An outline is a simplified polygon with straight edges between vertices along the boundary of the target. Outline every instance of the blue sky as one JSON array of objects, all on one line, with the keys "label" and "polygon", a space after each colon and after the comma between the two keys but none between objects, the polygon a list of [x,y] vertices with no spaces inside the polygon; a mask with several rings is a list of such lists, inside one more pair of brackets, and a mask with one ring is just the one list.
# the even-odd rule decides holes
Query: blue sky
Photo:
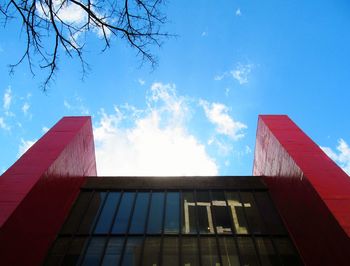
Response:
[{"label": "blue sky", "polygon": [[16,61],[20,57],[24,47],[23,38],[14,21],[1,31],[0,40],[0,150],[0,173],[16,161],[19,155],[64,115],[91,115],[93,120],[99,175],[214,175],[250,175],[252,171],[257,120],[259,114],[287,114],[346,171],[350,174],[350,125],[349,121],[350,77],[350,3],[343,1],[266,1],[209,1],[169,1],[164,9],[169,21],[163,29],[179,37],[166,39],[162,47],[154,50],[159,60],[159,65],[153,72],[148,64],[140,66],[140,59],[123,41],[115,39],[110,50],[101,54],[102,45],[93,33],[87,40],[85,57],[91,68],[82,82],[79,62],[61,55],[59,71],[54,82],[46,93],[41,92],[40,84],[44,76],[38,71],[34,79],[26,64],[19,66],[13,75],[9,75],[7,65]]}]

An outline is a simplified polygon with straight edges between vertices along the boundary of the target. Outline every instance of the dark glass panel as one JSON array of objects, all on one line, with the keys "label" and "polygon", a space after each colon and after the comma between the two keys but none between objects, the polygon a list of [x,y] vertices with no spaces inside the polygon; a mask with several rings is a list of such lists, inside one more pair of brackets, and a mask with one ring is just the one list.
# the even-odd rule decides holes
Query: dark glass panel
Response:
[{"label": "dark glass panel", "polygon": [[177,192],[168,192],[167,194],[166,207],[165,226],[164,231],[166,233],[171,233],[178,234],[179,232],[179,218],[180,212],[179,193]]},{"label": "dark glass panel", "polygon": [[54,242],[53,246],[50,251],[48,258],[46,260],[44,265],[49,266],[57,265],[61,265],[62,260],[65,254],[65,253],[69,246],[71,238],[69,237],[60,237]]},{"label": "dark glass panel", "polygon": [[152,234],[160,234],[162,229],[162,224],[164,201],[164,193],[162,192],[154,192],[153,194],[152,192],[151,204],[148,222],[148,226],[147,233]]},{"label": "dark glass panel", "polygon": [[252,233],[267,233],[261,216],[257,207],[254,200],[253,194],[250,192],[241,192],[241,199],[244,205],[246,215],[247,219],[251,232]]},{"label": "dark glass panel", "polygon": [[122,237],[111,237],[108,242],[106,249],[105,254],[103,258],[102,264],[103,266],[118,265],[120,260],[123,246],[124,242],[124,238]]},{"label": "dark glass panel", "polygon": [[212,193],[212,208],[216,229],[218,234],[222,234],[226,233],[230,234],[232,232],[231,228],[231,224],[228,210],[225,199],[224,194],[222,191],[215,191],[213,192]]},{"label": "dark glass panel", "polygon": [[88,208],[85,214],[79,227],[78,232],[80,234],[89,234],[92,230],[100,210],[102,208],[106,194],[106,192],[95,192],[91,200]]},{"label": "dark glass panel", "polygon": [[139,266],[140,264],[140,260],[142,245],[142,237],[128,237],[124,253],[123,258],[121,265],[124,266]]},{"label": "dark glass panel", "polygon": [[247,234],[248,232],[248,228],[246,220],[244,214],[243,205],[240,200],[239,197],[238,192],[226,192],[226,196],[229,207],[229,211],[234,225],[235,230],[237,234]]},{"label": "dark glass panel", "polygon": [[143,254],[142,265],[145,266],[155,266],[159,265],[160,251],[160,237],[147,237],[145,240],[144,250]]},{"label": "dark glass panel", "polygon": [[79,196],[70,213],[67,220],[64,225],[61,231],[62,234],[74,234],[76,231],[88,206],[92,193],[93,192],[88,192],[82,191],[84,192],[80,192]]},{"label": "dark glass panel", "polygon": [[197,238],[195,237],[183,237],[182,240],[181,253],[182,251],[182,264],[180,265],[187,266],[194,266],[199,265],[199,255]]},{"label": "dark glass panel", "polygon": [[85,241],[86,243],[86,238],[81,237],[77,237],[72,240],[69,248],[65,255],[62,265],[68,266],[73,265],[71,266],[76,265],[79,259],[81,254],[84,247]]},{"label": "dark glass panel", "polygon": [[233,237],[220,237],[219,240],[220,251],[221,253],[223,266],[236,266],[240,265],[235,240]]},{"label": "dark glass panel", "polygon": [[96,225],[94,232],[97,233],[105,233],[105,234],[109,232],[115,211],[116,208],[120,197],[121,192],[109,192],[105,203]]},{"label": "dark glass panel", "polygon": [[200,239],[201,253],[201,258],[202,266],[216,266],[220,265],[220,263],[217,246],[216,243],[216,238],[214,237],[201,237]]},{"label": "dark glass panel", "polygon": [[256,201],[264,220],[269,234],[286,234],[286,231],[280,218],[274,207],[273,203],[270,198],[267,192],[255,192],[255,195]]},{"label": "dark glass panel", "polygon": [[85,255],[82,265],[98,265],[101,260],[101,256],[105,245],[106,237],[92,237],[89,244],[87,249]]},{"label": "dark glass panel", "polygon": [[132,216],[131,225],[129,232],[129,234],[143,234],[145,229],[145,225],[147,214],[149,200],[150,194],[149,192],[139,192],[137,195],[136,203],[134,211]]},{"label": "dark glass panel", "polygon": [[120,204],[113,227],[112,232],[113,233],[117,233],[121,234],[126,233],[132,208],[134,200],[135,194],[135,192],[124,192],[122,196]]},{"label": "dark glass panel", "polygon": [[264,266],[279,265],[281,264],[276,253],[275,253],[271,240],[267,237],[256,237],[255,239],[258,252],[260,257],[261,263]]},{"label": "dark glass panel", "polygon": [[253,242],[251,238],[245,237],[238,237],[237,240],[240,253],[241,257],[241,264],[244,265],[251,265],[249,266],[259,265],[258,259]]},{"label": "dark glass panel", "polygon": [[182,205],[183,210],[182,219],[182,232],[185,234],[193,233],[197,233],[196,224],[196,220],[197,220],[196,216],[195,205],[194,196],[193,192],[183,192],[183,201]]},{"label": "dark glass panel", "polygon": [[289,239],[287,238],[274,238],[273,240],[283,264],[284,265],[288,266],[292,266],[303,265],[301,262],[299,257],[293,245]]},{"label": "dark glass panel", "polygon": [[164,237],[163,242],[162,261],[163,263],[161,264],[168,266],[178,266],[179,264],[179,238],[177,237]]},{"label": "dark glass panel", "polygon": [[198,223],[199,229],[200,234],[209,234],[214,233],[214,227],[211,212],[211,206],[210,202],[209,193],[208,191],[199,191],[196,193],[197,201]]}]

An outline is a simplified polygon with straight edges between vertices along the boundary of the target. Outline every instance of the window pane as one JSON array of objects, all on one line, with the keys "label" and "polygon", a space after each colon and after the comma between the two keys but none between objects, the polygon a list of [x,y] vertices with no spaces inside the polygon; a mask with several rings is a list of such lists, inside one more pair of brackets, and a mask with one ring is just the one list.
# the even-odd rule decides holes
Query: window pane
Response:
[{"label": "window pane", "polygon": [[183,237],[182,240],[182,248],[181,246],[182,254],[182,264],[180,265],[187,266],[194,266],[199,265],[199,260],[198,245],[197,238],[195,237]]},{"label": "window pane", "polygon": [[216,266],[220,265],[220,263],[216,242],[216,238],[214,237],[202,237],[200,238],[201,250],[201,256],[202,266]]},{"label": "window pane", "polygon": [[79,227],[78,233],[83,234],[89,234],[91,231],[99,213],[99,210],[102,208],[106,194],[106,192],[95,192],[91,200],[88,208],[85,214]]},{"label": "window pane", "polygon": [[108,195],[102,211],[96,225],[95,229],[95,233],[107,233],[109,232],[115,210],[117,206],[120,196],[121,192],[109,192]]},{"label": "window pane", "polygon": [[61,231],[62,234],[74,234],[76,231],[81,221],[87,207],[88,207],[92,192],[85,192],[85,191],[80,193],[68,217],[70,217],[68,219],[64,225]]},{"label": "window pane", "polygon": [[134,200],[135,194],[134,192],[127,192],[123,193],[121,201],[116,218],[114,222],[114,227],[113,225],[112,233],[126,233],[127,228],[129,221],[129,219],[133,204]]},{"label": "window pane", "polygon": [[255,203],[253,195],[251,192],[241,192],[241,198],[244,205],[246,215],[249,226],[252,233],[266,233],[266,231],[264,227],[263,221]]},{"label": "window pane", "polygon": [[152,193],[150,212],[149,216],[147,233],[154,234],[160,234],[162,229],[162,224],[164,201],[164,193],[162,192],[156,192]]},{"label": "window pane", "polygon": [[155,266],[159,265],[160,249],[160,238],[158,237],[147,237],[145,241],[144,251],[143,255],[142,264],[144,266]]},{"label": "window pane", "polygon": [[197,197],[197,204],[198,220],[199,232],[202,234],[207,234],[214,233],[214,229],[212,217],[211,212],[211,207],[209,195],[208,191],[198,191],[196,195]]},{"label": "window pane", "polygon": [[61,265],[62,260],[65,253],[69,246],[71,238],[69,237],[60,237],[54,242],[53,246],[50,251],[50,253],[47,259],[46,260],[44,265],[49,266],[57,265]]},{"label": "window pane", "polygon": [[124,238],[122,237],[111,237],[108,242],[105,253],[102,263],[103,266],[118,265],[121,257],[122,247],[123,249]]},{"label": "window pane", "polygon": [[101,257],[104,247],[106,239],[105,237],[93,237],[90,242],[86,252],[85,255],[82,265],[98,265],[101,259]]},{"label": "window pane", "polygon": [[238,192],[226,192],[226,196],[229,207],[229,211],[237,234],[247,234],[248,232],[247,222],[246,221],[243,210],[243,205],[240,201],[238,194]]},{"label": "window pane", "polygon": [[215,191],[213,192],[212,193],[212,207],[214,218],[216,229],[218,234],[228,233],[229,235],[232,231],[231,228],[231,224],[228,210],[224,196],[224,193],[221,191]]},{"label": "window pane", "polygon": [[179,216],[180,212],[179,197],[179,193],[177,192],[168,192],[167,194],[166,207],[165,225],[164,232],[167,233],[173,233],[178,234],[179,232]]},{"label": "window pane", "polygon": [[193,192],[184,192],[183,195],[183,205],[182,203],[183,213],[182,218],[183,222],[182,227],[182,231],[184,234],[193,233],[197,233],[196,224],[196,218],[195,205],[194,196]]},{"label": "window pane", "polygon": [[164,237],[163,241],[163,245],[162,258],[163,265],[170,266],[178,266],[179,264],[179,238],[177,237]]},{"label": "window pane", "polygon": [[142,244],[142,238],[140,237],[128,237],[124,253],[123,260],[121,264],[123,266],[138,266],[140,263],[140,259]]},{"label": "window pane", "polygon": [[219,240],[220,249],[221,253],[223,266],[236,266],[240,265],[236,247],[235,241],[233,237],[220,237]]},{"label": "window pane", "polygon": [[258,259],[256,254],[254,245],[252,239],[247,237],[238,237],[237,240],[239,249],[241,256],[241,264],[244,265],[251,265],[249,266],[259,265]]},{"label": "window pane", "polygon": [[293,245],[289,239],[285,238],[276,238],[273,240],[274,242],[280,257],[284,265],[290,266],[299,265],[303,265],[300,260],[298,255],[297,254]]},{"label": "window pane", "polygon": [[71,266],[76,265],[82,252],[86,239],[87,238],[77,237],[79,238],[74,238],[71,242],[70,246],[64,258],[62,265],[68,266],[73,265]]},{"label": "window pane", "polygon": [[255,239],[257,247],[260,257],[261,262],[263,266],[267,266],[276,265],[276,266],[281,264],[276,253],[275,252],[272,244],[270,239],[266,237],[265,238],[261,237],[256,237]]},{"label": "window pane", "polygon": [[131,222],[131,227],[129,233],[134,234],[143,234],[145,229],[145,225],[147,214],[149,200],[150,194],[149,192],[139,192],[137,195],[136,203],[134,211]]}]

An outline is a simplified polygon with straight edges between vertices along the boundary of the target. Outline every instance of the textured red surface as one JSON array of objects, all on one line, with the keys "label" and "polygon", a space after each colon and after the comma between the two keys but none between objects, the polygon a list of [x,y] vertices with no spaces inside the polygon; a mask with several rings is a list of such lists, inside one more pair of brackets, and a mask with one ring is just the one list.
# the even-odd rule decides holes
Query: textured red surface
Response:
[{"label": "textured red surface", "polygon": [[349,265],[350,259],[350,177],[341,169],[304,133],[286,116],[279,115],[264,115],[259,117],[255,153],[253,175],[264,175],[264,180],[268,186],[273,199],[306,265]]},{"label": "textured red surface", "polygon": [[25,153],[22,157],[1,176],[0,181],[0,265],[40,265],[63,222],[69,210],[79,191],[81,185],[87,175],[96,176],[96,169],[92,128],[90,117],[64,117]]}]

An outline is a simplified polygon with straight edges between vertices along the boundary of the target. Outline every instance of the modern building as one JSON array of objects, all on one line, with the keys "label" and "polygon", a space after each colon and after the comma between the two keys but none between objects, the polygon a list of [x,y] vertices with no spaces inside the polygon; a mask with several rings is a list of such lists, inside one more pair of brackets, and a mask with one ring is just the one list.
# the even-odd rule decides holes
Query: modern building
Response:
[{"label": "modern building", "polygon": [[253,176],[153,177],[97,177],[91,121],[89,117],[65,117],[52,128],[0,177],[0,265],[138,265],[163,266],[181,265],[185,266],[202,265],[224,266],[241,265],[350,265],[350,177],[324,154],[322,150],[286,116],[268,116],[259,116],[255,152]]}]

